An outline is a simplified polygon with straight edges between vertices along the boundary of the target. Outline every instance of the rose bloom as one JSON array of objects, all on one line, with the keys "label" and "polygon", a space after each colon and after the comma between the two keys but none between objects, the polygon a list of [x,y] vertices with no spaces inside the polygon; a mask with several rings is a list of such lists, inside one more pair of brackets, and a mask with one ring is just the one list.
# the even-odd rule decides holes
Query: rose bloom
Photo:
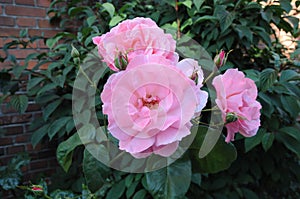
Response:
[{"label": "rose bloom", "polygon": [[186,58],[177,63],[177,65],[176,65],[185,75],[191,79],[196,82],[198,89],[200,93],[201,99],[202,99],[198,105],[198,106],[195,111],[195,117],[201,116],[200,115],[201,111],[205,106],[207,101],[208,95],[208,93],[204,91],[203,91],[199,89],[203,86],[202,84],[204,79],[204,75],[201,67],[199,66],[197,61],[193,59],[189,58]]},{"label": "rose bloom", "polygon": [[260,103],[256,101],[257,95],[257,88],[253,80],[246,78],[244,74],[236,69],[228,69],[225,73],[214,78],[212,83],[216,90],[217,96],[216,103],[222,113],[222,117],[225,123],[226,121],[226,115],[237,115],[237,120],[226,124],[227,132],[226,142],[234,141],[234,134],[238,132],[247,137],[255,136],[257,132],[260,125],[260,111],[261,107]]},{"label": "rose bloom", "polygon": [[130,20],[126,20],[122,22],[112,29],[107,33],[101,36],[94,37],[93,42],[97,45],[99,54],[111,69],[115,71],[120,71],[117,67],[114,62],[120,53],[127,54],[129,62],[133,58],[138,55],[160,55],[173,62],[173,63],[177,63],[178,59],[178,55],[175,51],[176,46],[176,42],[170,34],[165,34],[163,30],[157,26],[155,22],[148,18],[138,17]]},{"label": "rose bloom", "polygon": [[192,125],[190,121],[194,115],[196,109],[199,104],[206,104],[207,97],[202,97],[201,92],[192,80],[187,77],[170,61],[161,56],[153,55],[136,56],[129,64],[126,70],[111,75],[104,87],[101,97],[103,104],[103,113],[108,115],[108,129],[113,136],[119,140],[119,148],[128,152],[137,158],[144,158],[154,153],[166,157],[172,155],[176,150],[181,139],[190,134],[190,129]]}]

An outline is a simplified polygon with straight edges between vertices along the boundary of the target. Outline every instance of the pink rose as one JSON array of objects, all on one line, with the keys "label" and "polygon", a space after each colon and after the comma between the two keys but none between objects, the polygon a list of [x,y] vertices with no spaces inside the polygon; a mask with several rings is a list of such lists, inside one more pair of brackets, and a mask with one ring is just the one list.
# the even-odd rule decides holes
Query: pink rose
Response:
[{"label": "pink rose", "polygon": [[126,20],[122,22],[115,27],[111,29],[111,31],[101,36],[94,37],[93,42],[97,45],[99,54],[112,70],[119,71],[117,67],[114,62],[120,53],[125,54],[127,53],[129,63],[132,58],[138,55],[160,55],[171,61],[175,64],[178,60],[178,56],[175,52],[176,42],[170,34],[165,34],[163,30],[157,26],[155,22],[148,18],[143,18],[139,17],[131,20]]},{"label": "pink rose", "polygon": [[196,82],[198,85],[202,85],[204,78],[203,72],[201,68],[196,60],[190,58],[186,58],[177,63],[177,66],[186,76],[195,81],[196,80],[198,81]]},{"label": "pink rose", "polygon": [[197,61],[193,59],[189,58],[186,58],[177,63],[177,67],[188,77],[194,81],[196,81],[198,89],[200,93],[199,95],[200,99],[199,98],[200,104],[199,102],[198,106],[195,111],[195,117],[200,116],[200,114],[202,110],[206,105],[208,96],[208,93],[204,91],[203,91],[199,89],[203,86],[202,84],[204,79],[204,75],[200,65],[199,66]]},{"label": "pink rose", "polygon": [[228,69],[225,73],[214,78],[212,83],[216,90],[217,96],[216,103],[222,113],[222,117],[225,123],[230,117],[231,119],[230,123],[226,122],[227,132],[226,142],[234,141],[234,134],[238,132],[246,137],[250,137],[255,135],[260,125],[260,111],[261,107],[260,103],[256,101],[257,95],[257,88],[253,80],[246,78],[244,74],[236,69]]},{"label": "pink rose", "polygon": [[153,55],[141,55],[132,59],[126,70],[111,75],[104,87],[101,97],[103,104],[103,113],[108,115],[108,129],[113,136],[119,140],[119,148],[130,153],[135,157],[140,158],[146,157],[154,153],[166,157],[172,155],[176,150],[181,139],[190,134],[190,129],[192,125],[190,121],[194,115],[195,110],[200,102],[201,95],[198,88],[193,81],[188,78],[168,60],[161,56]]}]

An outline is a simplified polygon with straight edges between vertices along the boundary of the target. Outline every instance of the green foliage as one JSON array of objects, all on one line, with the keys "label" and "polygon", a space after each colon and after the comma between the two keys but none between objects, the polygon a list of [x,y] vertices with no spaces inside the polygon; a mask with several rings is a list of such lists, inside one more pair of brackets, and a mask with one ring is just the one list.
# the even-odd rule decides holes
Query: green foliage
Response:
[{"label": "green foliage", "polygon": [[1,189],[6,190],[12,190],[16,189],[21,182],[21,179],[23,175],[21,170],[23,166],[25,166],[29,164],[29,159],[28,154],[18,154],[18,155],[11,159],[9,163],[5,166],[1,166],[0,169],[0,183]]},{"label": "green foliage", "polygon": [[194,172],[201,173],[216,173],[220,171],[224,170],[230,167],[231,163],[236,159],[237,153],[235,148],[232,143],[227,144],[224,140],[224,136],[220,136],[216,144],[208,154],[207,156],[203,157],[204,158],[199,157],[199,153],[200,147],[203,143],[205,137],[208,133],[212,134],[213,132],[212,131],[208,131],[208,127],[203,126],[199,126],[197,134],[198,134],[194,141],[189,149],[192,161],[193,169]]},{"label": "green foliage", "polygon": [[147,185],[146,188],[151,194],[155,198],[182,198],[188,190],[191,179],[192,170],[191,169],[191,164],[190,160],[181,159],[166,167],[157,171],[146,173],[146,181]]},{"label": "green foliage", "polygon": [[[62,5],[60,0],[54,0],[48,12],[52,14],[51,22],[57,22],[64,31],[51,38],[34,37],[26,39],[27,30],[20,31],[20,37],[4,45],[5,56],[1,57],[0,61],[10,61],[12,68],[0,71],[0,91],[4,94],[0,98],[0,102],[11,96],[9,104],[21,113],[25,112],[28,105],[28,99],[33,98],[42,107],[43,117],[33,122],[31,129],[34,130],[31,143],[35,146],[44,139],[58,138],[61,142],[57,149],[57,159],[66,173],[57,173],[56,191],[49,193],[52,198],[74,197],[91,198],[197,198],[203,198],[299,198],[300,167],[299,162],[300,141],[299,134],[300,91],[299,60],[300,48],[287,57],[283,53],[283,46],[278,42],[278,38],[270,39],[273,31],[270,22],[294,36],[299,37],[298,19],[287,14],[291,9],[290,1],[282,1],[278,4],[262,6],[260,1],[239,0],[235,2],[222,0],[209,1],[201,0],[177,0],[177,12],[175,1],[144,0],[124,1],[117,0],[104,2],[71,0]],[[91,117],[90,110],[81,111],[85,104],[84,93],[91,85],[81,84],[73,85],[81,64],[95,48],[92,37],[103,34],[123,20],[138,16],[151,17],[160,26],[165,28],[175,36],[177,29],[196,40],[212,57],[219,49],[234,50],[229,55],[227,64],[219,70],[224,72],[226,68],[240,68],[250,78],[254,80],[259,90],[258,99],[262,105],[261,126],[256,136],[249,138],[236,138],[235,143],[225,144],[223,135],[214,134],[217,144],[205,158],[200,148],[208,131],[200,125],[195,141],[183,159],[176,161],[164,169],[144,174],[131,174],[119,172],[111,169],[99,162],[86,150],[80,146],[96,136],[96,129],[89,124]],[[51,50],[47,53],[35,53],[28,55],[23,64],[18,63],[14,55],[9,54],[9,49],[14,47],[25,48],[40,39],[45,39],[47,45]],[[72,99],[71,95],[73,88],[83,91],[82,99],[74,102],[76,111],[84,114],[76,131],[72,116]],[[98,123],[104,126],[107,122],[101,111],[101,101],[97,92],[96,105]],[[31,74],[27,86],[27,94],[19,94],[22,74]],[[13,178],[5,178],[1,176],[1,183],[10,182],[11,188],[19,183],[19,173]],[[99,93],[106,81],[110,71],[100,71],[102,75],[98,85]],[[32,70],[27,70],[28,62],[33,59],[39,61]],[[199,51],[192,48],[178,50],[188,52],[196,58],[200,55],[194,53]],[[94,75],[92,84],[99,75],[96,71],[91,71]],[[209,64],[201,63],[205,70],[211,69]],[[49,64],[47,70],[38,70],[45,64]],[[29,193],[28,198],[33,197]]]}]

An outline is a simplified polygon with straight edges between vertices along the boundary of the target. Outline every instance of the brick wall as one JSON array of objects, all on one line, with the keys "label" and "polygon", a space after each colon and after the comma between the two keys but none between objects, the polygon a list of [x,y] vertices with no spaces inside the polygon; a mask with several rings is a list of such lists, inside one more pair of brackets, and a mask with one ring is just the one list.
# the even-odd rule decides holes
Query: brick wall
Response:
[{"label": "brick wall", "polygon": [[[29,126],[33,119],[41,116],[40,108],[34,102],[34,98],[30,100],[28,108],[24,114],[20,114],[6,105],[9,99],[0,105],[0,128],[5,131],[0,138],[0,166],[5,165],[16,153],[27,151],[32,159],[29,166],[23,169],[25,176],[25,180],[32,179],[43,173],[48,176],[54,171],[57,164],[55,156],[56,143],[44,143],[33,149],[30,140],[32,132],[29,130]],[[0,54],[3,58],[5,54],[2,48],[4,44],[11,41],[11,36],[18,37],[21,29],[28,28],[28,36],[43,36],[47,38],[54,36],[59,30],[57,27],[49,23],[49,16],[47,16],[47,11],[52,0],[0,0]],[[27,55],[34,52],[42,52],[48,50],[43,40],[39,40],[26,49],[23,49],[19,47],[9,50],[10,53],[15,55],[20,64],[24,63],[24,60]],[[0,71],[4,68],[11,67],[9,62],[0,63]],[[27,67],[32,68],[36,63],[35,61],[31,61]],[[23,75],[24,84],[30,76]]]}]

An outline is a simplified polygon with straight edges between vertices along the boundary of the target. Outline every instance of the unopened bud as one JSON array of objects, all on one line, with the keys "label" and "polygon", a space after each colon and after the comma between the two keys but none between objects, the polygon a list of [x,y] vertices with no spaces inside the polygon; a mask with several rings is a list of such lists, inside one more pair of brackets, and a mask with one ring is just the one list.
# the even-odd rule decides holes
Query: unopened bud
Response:
[{"label": "unopened bud", "polygon": [[223,67],[221,66],[225,65],[227,58],[226,54],[224,50],[221,50],[220,53],[215,56],[214,61],[214,62],[218,68]]},{"label": "unopened bud", "polygon": [[72,45],[71,44],[72,48],[71,55],[73,58],[76,58],[80,56],[80,54],[78,50]]},{"label": "unopened bud", "polygon": [[42,193],[43,191],[43,187],[40,185],[32,185],[30,188],[30,190],[36,193]]},{"label": "unopened bud", "polygon": [[126,54],[125,55],[120,52],[119,53],[117,57],[114,61],[115,66],[119,69],[121,70],[125,70],[128,64],[128,58]]},{"label": "unopened bud", "polygon": [[228,112],[226,115],[226,124],[237,121],[239,118],[237,114],[233,112]]}]

